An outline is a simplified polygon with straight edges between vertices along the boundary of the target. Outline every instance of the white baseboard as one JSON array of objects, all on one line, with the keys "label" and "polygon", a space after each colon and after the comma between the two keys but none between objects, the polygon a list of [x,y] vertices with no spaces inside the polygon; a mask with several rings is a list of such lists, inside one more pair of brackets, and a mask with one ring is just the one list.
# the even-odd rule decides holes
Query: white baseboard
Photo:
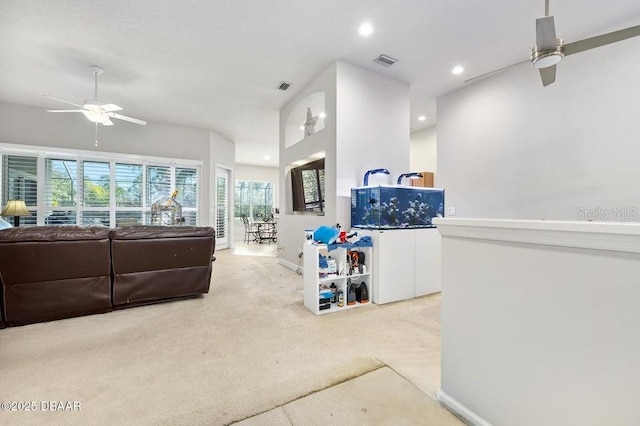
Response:
[{"label": "white baseboard", "polygon": [[470,423],[475,426],[492,426],[491,424],[459,402],[440,389],[437,393],[437,398],[440,403],[446,407],[446,408]]},{"label": "white baseboard", "polygon": [[[283,266],[293,271],[297,271],[299,266],[298,265],[298,264],[293,263],[281,258],[278,258],[278,263]],[[301,267],[300,265],[300,270],[303,271],[302,265]]]}]

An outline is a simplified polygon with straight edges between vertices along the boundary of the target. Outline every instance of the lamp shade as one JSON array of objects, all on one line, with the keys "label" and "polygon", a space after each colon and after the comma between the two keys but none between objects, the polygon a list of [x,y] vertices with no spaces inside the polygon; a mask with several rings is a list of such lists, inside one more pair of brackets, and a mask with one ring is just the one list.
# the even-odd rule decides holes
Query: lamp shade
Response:
[{"label": "lamp shade", "polygon": [[5,216],[31,216],[31,215],[26,206],[24,200],[9,200],[3,211],[0,214],[0,215]]}]

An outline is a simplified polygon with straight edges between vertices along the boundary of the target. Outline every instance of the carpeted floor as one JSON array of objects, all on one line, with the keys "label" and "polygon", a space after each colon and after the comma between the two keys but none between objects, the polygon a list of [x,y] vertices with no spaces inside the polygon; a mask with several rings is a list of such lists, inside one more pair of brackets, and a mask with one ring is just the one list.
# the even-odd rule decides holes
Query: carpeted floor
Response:
[{"label": "carpeted floor", "polygon": [[[386,364],[421,390],[434,397],[440,381],[439,295],[381,306],[373,305],[335,314],[316,317],[302,305],[302,277],[278,265],[274,257],[234,256],[229,250],[217,252],[210,293],[204,297],[129,309],[110,313],[0,330],[0,401],[35,401],[40,408],[34,412],[0,412],[0,424],[228,424],[268,410],[332,385],[377,369]],[[80,401],[81,411],[50,412],[40,410],[41,401]]]}]

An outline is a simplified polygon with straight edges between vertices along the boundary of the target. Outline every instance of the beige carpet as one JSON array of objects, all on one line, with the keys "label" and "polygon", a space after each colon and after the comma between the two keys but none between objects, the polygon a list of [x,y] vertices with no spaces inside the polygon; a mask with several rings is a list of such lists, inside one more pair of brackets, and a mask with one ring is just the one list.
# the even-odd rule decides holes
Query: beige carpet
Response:
[{"label": "beige carpet", "polygon": [[129,309],[109,313],[8,329],[0,331],[0,401],[80,401],[80,412],[0,412],[0,424],[227,424],[261,413],[305,395],[376,369],[386,364],[432,397],[439,386],[439,296],[422,298],[383,306],[373,305],[340,313],[316,317],[302,305],[302,277],[278,265],[273,257],[233,256],[228,250],[217,253],[210,293],[204,297]]}]

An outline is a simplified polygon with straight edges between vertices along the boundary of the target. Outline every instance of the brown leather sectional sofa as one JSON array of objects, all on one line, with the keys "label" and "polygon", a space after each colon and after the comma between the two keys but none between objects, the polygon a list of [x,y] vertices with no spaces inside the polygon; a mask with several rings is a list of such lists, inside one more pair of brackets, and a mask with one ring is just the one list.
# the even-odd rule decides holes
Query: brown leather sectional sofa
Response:
[{"label": "brown leather sectional sofa", "polygon": [[212,227],[197,227],[134,226],[112,229],[101,227],[56,226],[7,228],[0,232],[0,328],[91,314],[108,312],[114,309],[207,293],[209,289],[215,245],[215,233]]}]

